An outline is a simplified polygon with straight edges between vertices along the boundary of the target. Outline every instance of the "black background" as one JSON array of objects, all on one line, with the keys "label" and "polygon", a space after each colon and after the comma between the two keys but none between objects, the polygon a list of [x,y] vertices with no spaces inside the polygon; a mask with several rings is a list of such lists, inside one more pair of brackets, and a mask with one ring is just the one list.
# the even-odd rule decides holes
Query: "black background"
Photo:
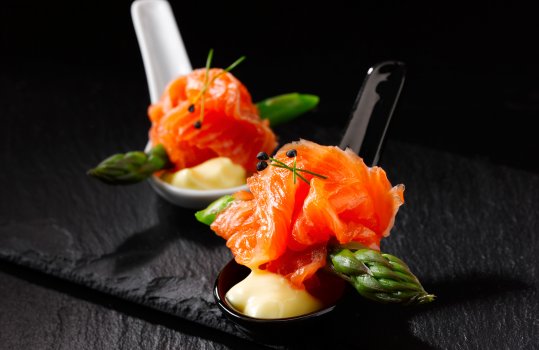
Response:
[{"label": "black background", "polygon": [[[390,134],[392,138],[480,158],[532,171],[539,171],[536,154],[539,144],[535,122],[539,114],[539,58],[537,6],[518,4],[459,5],[451,3],[435,6],[422,4],[375,2],[326,2],[322,4],[293,2],[231,2],[171,1],[185,44],[194,67],[203,66],[209,48],[216,49],[215,66],[225,66],[242,54],[249,58],[234,73],[248,86],[255,100],[289,91],[311,92],[321,95],[320,112],[310,117],[320,119],[320,127],[345,127],[349,111],[368,67],[382,60],[395,59],[404,61],[409,67],[408,78]],[[2,5],[1,19],[2,33],[0,44],[2,51],[0,74],[5,89],[15,89],[42,83],[49,89],[64,89],[62,78],[77,75],[93,77],[94,86],[80,86],[81,94],[95,91],[97,99],[103,86],[127,79],[134,87],[129,100],[134,101],[131,109],[125,108],[124,112],[145,120],[145,107],[149,102],[142,63],[131,21],[128,1],[92,2],[39,2],[11,1]],[[51,113],[60,113],[48,99],[34,101],[41,104],[44,118]],[[91,123],[72,114],[72,123]],[[9,108],[11,102],[1,98],[3,108]],[[80,109],[92,108],[83,104]]]}]

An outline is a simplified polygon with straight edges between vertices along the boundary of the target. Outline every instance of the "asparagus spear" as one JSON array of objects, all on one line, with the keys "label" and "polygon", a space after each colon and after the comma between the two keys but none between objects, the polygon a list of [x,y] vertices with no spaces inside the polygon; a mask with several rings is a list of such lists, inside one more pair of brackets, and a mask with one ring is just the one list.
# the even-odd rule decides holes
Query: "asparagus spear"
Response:
[{"label": "asparagus spear", "polygon": [[195,216],[198,221],[207,225],[211,225],[216,218],[216,216],[228,206],[235,198],[231,195],[226,195],[221,197],[215,201],[210,204],[207,208],[196,212]]},{"label": "asparagus spear", "polygon": [[362,296],[375,301],[383,303],[398,303],[407,305],[428,303],[434,300],[435,296],[426,292],[417,278],[403,261],[392,255],[383,253],[370,249],[359,249],[354,251],[344,248],[340,248],[330,253],[329,258],[332,270],[350,283]]},{"label": "asparagus spear", "polygon": [[157,171],[163,169],[170,163],[166,151],[162,145],[157,145],[147,153],[140,151],[134,151],[123,154],[116,154],[111,156],[103,161],[96,167],[88,171],[88,174],[106,183],[113,184],[133,184],[144,180]]},{"label": "asparagus spear", "polygon": [[319,101],[319,97],[315,95],[294,93],[290,93],[272,97],[259,102],[256,104],[262,118],[270,120],[270,125],[273,126],[287,122],[308,111],[316,107]]}]

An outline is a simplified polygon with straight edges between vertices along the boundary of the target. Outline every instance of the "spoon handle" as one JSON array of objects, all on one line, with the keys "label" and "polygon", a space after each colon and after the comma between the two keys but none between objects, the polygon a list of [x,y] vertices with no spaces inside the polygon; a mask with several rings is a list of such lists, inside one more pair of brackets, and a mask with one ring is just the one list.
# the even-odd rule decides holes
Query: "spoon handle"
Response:
[{"label": "spoon handle", "polygon": [[150,97],[152,103],[157,102],[161,96],[167,84],[174,78],[180,75],[186,74],[192,71],[192,67],[175,20],[173,13],[169,4],[166,0],[135,0],[131,6],[131,11],[132,19],[143,61],[149,89]]},{"label": "spoon handle", "polygon": [[386,133],[404,83],[406,68],[403,62],[395,61],[385,61],[370,68],[356,99],[351,114],[351,118],[340,145],[342,149],[348,147],[361,156],[367,165],[374,166],[378,163],[383,146]]}]

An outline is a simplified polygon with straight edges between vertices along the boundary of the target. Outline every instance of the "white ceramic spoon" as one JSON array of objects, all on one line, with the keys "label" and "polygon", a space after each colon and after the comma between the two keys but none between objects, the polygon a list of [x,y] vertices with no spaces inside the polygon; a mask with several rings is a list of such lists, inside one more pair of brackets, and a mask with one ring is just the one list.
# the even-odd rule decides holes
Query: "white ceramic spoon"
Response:
[{"label": "white ceramic spoon", "polygon": [[[135,0],[131,6],[131,14],[145,69],[151,102],[155,103],[159,100],[165,88],[170,81],[178,76],[187,74],[193,70],[171,8],[167,0]],[[224,195],[248,189],[246,185],[227,189],[211,190],[200,190],[184,189],[172,186],[155,175],[148,180],[156,192],[171,203],[188,208],[203,208],[213,201]],[[146,152],[152,147],[149,142],[146,146]]]},{"label": "white ceramic spoon", "polygon": [[178,76],[188,74],[193,70],[185,48],[173,14],[169,3],[165,0],[135,0],[131,6],[131,11],[132,19],[143,61],[146,74],[150,97],[152,103],[158,102],[165,88],[170,81]]}]

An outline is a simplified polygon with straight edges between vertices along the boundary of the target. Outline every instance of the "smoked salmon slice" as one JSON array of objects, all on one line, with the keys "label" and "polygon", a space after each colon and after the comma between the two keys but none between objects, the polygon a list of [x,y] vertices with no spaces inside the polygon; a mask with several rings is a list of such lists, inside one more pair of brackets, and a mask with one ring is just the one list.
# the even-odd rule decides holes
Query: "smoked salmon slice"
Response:
[{"label": "smoked salmon slice", "polygon": [[[170,160],[174,164],[175,170],[195,166],[209,159],[222,156],[230,158],[233,162],[242,166],[249,172],[255,172],[255,163],[252,161],[260,150],[270,153],[277,147],[276,137],[270,128],[268,120],[262,120],[245,86],[231,74],[220,69],[214,68],[208,70],[208,79],[211,83],[204,94],[204,112],[201,116],[202,105],[200,95],[206,81],[206,69],[198,69],[171,82],[167,87],[160,101],[150,106],[148,112],[152,124],[149,134],[152,145],[162,144],[166,150]],[[202,121],[199,128],[195,127],[196,121]]]},{"label": "smoked salmon slice", "polygon": [[302,172],[308,183],[301,181],[294,182],[292,170],[270,166],[256,173],[247,180],[251,195],[243,194],[216,217],[210,228],[225,239],[237,262],[253,269],[264,269],[286,276],[297,288],[304,288],[326,263],[328,245],[356,242],[369,248],[379,250],[381,239],[389,235],[399,208],[404,202],[404,185],[391,186],[384,170],[378,167],[367,167],[361,158],[350,150],[345,151],[333,146],[323,146],[309,141],[301,140],[281,147],[274,158],[292,167],[294,159],[286,155],[287,151],[296,150],[296,166],[325,176],[325,179]]}]

